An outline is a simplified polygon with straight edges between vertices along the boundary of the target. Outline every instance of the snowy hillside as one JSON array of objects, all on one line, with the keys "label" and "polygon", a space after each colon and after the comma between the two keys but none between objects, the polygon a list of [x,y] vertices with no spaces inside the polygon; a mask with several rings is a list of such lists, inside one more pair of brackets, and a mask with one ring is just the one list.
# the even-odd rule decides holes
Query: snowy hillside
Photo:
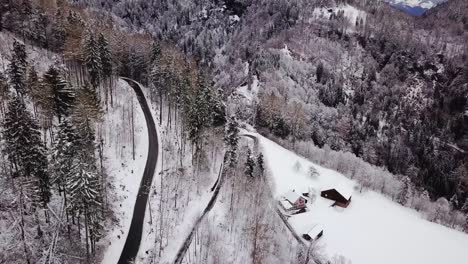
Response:
[{"label": "snowy hillside", "polygon": [[[422,263],[427,264],[445,263],[462,264],[468,256],[468,235],[424,220],[420,214],[413,210],[404,207],[372,191],[360,191],[355,182],[336,172],[316,165],[261,136],[260,145],[265,156],[267,167],[274,185],[274,191],[278,198],[287,191],[293,189],[297,192],[306,192],[310,187],[316,191],[316,198],[314,202],[308,204],[309,212],[293,216],[288,220],[299,235],[307,232],[315,223],[323,226],[324,235],[318,240],[319,247],[330,257],[341,255],[355,263],[366,264]],[[332,188],[339,190],[352,190],[352,199],[348,208],[331,207],[332,201],[320,197],[320,191]],[[309,169],[312,165],[316,169],[319,175],[314,178],[309,175]]]}]

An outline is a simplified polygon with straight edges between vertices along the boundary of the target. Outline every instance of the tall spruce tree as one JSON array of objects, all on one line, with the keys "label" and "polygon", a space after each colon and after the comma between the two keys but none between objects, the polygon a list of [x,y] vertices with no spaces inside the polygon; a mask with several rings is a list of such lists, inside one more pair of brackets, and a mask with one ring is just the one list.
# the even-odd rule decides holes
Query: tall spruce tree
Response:
[{"label": "tall spruce tree", "polygon": [[257,157],[257,163],[259,174],[259,176],[263,176],[265,168],[264,167],[264,157],[262,153],[260,152],[258,156]]},{"label": "tall spruce tree", "polygon": [[98,88],[100,81],[100,75],[102,71],[102,64],[101,60],[100,53],[95,37],[90,33],[85,42],[83,49],[83,60],[87,69],[88,75],[89,73],[89,78],[90,82],[94,89]]},{"label": "tall spruce tree", "polygon": [[95,152],[96,147],[95,144],[94,124],[93,119],[98,118],[99,114],[98,102],[96,103],[96,99],[95,91],[88,88],[82,88],[77,98],[77,101],[73,109],[71,117],[73,124],[77,132],[77,140],[74,140],[74,144],[73,148],[77,150],[71,161],[71,165],[66,178],[66,189],[70,195],[69,210],[79,217],[83,217],[85,225],[87,256],[95,251],[95,243],[100,239],[102,228],[102,216],[101,211],[102,201],[101,178],[97,171]]},{"label": "tall spruce tree", "polygon": [[12,86],[16,91],[17,94],[22,97],[26,92],[26,85],[27,63],[27,55],[25,45],[15,40],[13,44],[12,57],[9,65],[8,66],[7,72],[9,76],[10,82]]},{"label": "tall spruce tree", "polygon": [[42,140],[38,125],[26,108],[25,104],[19,97],[15,97],[9,104],[7,113],[5,118],[3,135],[5,140],[5,146],[4,150],[9,160],[13,165],[15,177],[21,177],[28,178],[33,185],[34,195],[39,198],[37,200],[44,208],[50,200],[50,184],[48,170],[48,163],[45,146]]},{"label": "tall spruce tree", "polygon": [[228,163],[230,167],[234,167],[237,162],[237,153],[239,137],[239,125],[237,120],[235,116],[232,116],[228,122],[226,126],[225,135],[224,140],[227,148],[225,156],[225,162],[229,162]]},{"label": "tall spruce tree", "polygon": [[153,42],[151,50],[151,56],[150,61],[151,65],[153,65],[159,63],[159,61],[161,54],[161,47],[159,43],[160,42]]},{"label": "tall spruce tree", "polygon": [[113,69],[112,66],[112,57],[111,52],[109,47],[109,43],[105,36],[101,33],[100,33],[98,38],[97,45],[98,50],[99,54],[99,59],[101,63],[101,73],[103,78],[110,78],[112,74]]},{"label": "tall spruce tree", "polygon": [[60,122],[63,116],[67,116],[72,105],[75,97],[75,93],[70,85],[62,76],[58,68],[52,65],[44,75],[43,80],[43,84],[47,86],[50,90],[52,94],[53,100],[53,109]]},{"label": "tall spruce tree", "polygon": [[253,177],[254,175],[255,164],[255,160],[252,154],[252,152],[250,148],[248,148],[247,151],[247,158],[245,164],[245,174],[248,176]]},{"label": "tall spruce tree", "polygon": [[5,112],[4,106],[5,107],[4,103],[9,97],[9,87],[7,79],[1,71],[0,74],[0,112]]}]

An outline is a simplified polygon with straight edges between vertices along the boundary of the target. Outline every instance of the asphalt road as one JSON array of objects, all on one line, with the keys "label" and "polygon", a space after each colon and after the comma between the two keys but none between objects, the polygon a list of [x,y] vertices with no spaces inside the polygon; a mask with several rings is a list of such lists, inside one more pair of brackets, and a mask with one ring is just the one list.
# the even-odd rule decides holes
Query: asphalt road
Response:
[{"label": "asphalt road", "polygon": [[214,189],[212,187],[211,191],[212,191],[214,190],[213,194],[208,204],[204,210],[203,213],[197,220],[191,231],[185,240],[178,252],[174,261],[174,264],[181,264],[190,245],[193,237],[200,224],[204,218],[214,206],[215,204],[221,188],[224,182],[223,172],[223,168],[224,164],[222,164],[219,173],[218,178],[215,184]]},{"label": "asphalt road", "polygon": [[139,249],[141,241],[148,195],[152,182],[158,157],[158,141],[155,123],[152,116],[151,112],[141,87],[139,83],[127,78],[121,77],[121,79],[127,82],[134,90],[144,114],[146,120],[149,140],[148,141],[148,155],[143,176],[140,185],[134,208],[131,224],[125,244],[118,262],[118,264],[130,264],[135,258]]}]

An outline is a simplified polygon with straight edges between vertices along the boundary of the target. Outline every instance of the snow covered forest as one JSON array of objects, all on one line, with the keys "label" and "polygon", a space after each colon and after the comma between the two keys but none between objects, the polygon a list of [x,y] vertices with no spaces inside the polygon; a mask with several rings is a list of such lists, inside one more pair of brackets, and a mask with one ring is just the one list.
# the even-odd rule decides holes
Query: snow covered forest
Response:
[{"label": "snow covered forest", "polygon": [[[0,0],[0,211],[0,263],[187,263],[315,263],[319,264],[376,263],[372,256],[339,248],[332,230],[324,230],[324,239],[308,242],[302,235],[314,219],[328,220],[336,213],[351,221],[348,228],[366,233],[366,226],[353,218],[369,199],[369,210],[381,206],[389,209],[388,221],[407,221],[445,239],[458,241],[451,251],[440,248],[439,256],[450,255],[451,262],[463,264],[467,259],[458,249],[468,243],[468,2],[464,0],[404,2],[369,0],[51,0]],[[350,184],[354,197],[348,209],[327,212],[309,189],[324,177]],[[309,202],[300,216],[283,213],[277,203],[288,189],[299,192]],[[403,263],[419,263],[416,255],[393,254],[393,258]],[[420,17],[405,13],[406,6],[422,8]],[[295,153],[278,158],[281,146]],[[345,241],[357,233],[350,232],[343,235]],[[330,223],[322,223],[327,228],[337,228]]]}]

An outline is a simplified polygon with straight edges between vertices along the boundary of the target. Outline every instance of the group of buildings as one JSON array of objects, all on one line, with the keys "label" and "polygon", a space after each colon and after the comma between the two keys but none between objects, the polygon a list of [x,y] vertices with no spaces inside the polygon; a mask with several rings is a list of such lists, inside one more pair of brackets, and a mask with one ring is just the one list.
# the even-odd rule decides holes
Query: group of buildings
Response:
[{"label": "group of buildings", "polygon": [[[310,200],[309,193],[298,193],[293,190],[289,190],[286,194],[285,193],[279,202],[282,208],[289,214],[297,214],[302,213],[307,211],[307,204]],[[346,192],[346,190],[340,190],[340,191],[335,188],[327,189],[320,192],[320,197],[334,201],[331,205],[332,207],[339,206],[337,207],[347,208],[351,201],[351,192]],[[319,224],[312,224],[308,232],[303,234],[302,237],[310,242],[319,238],[323,235],[323,227]]]}]

